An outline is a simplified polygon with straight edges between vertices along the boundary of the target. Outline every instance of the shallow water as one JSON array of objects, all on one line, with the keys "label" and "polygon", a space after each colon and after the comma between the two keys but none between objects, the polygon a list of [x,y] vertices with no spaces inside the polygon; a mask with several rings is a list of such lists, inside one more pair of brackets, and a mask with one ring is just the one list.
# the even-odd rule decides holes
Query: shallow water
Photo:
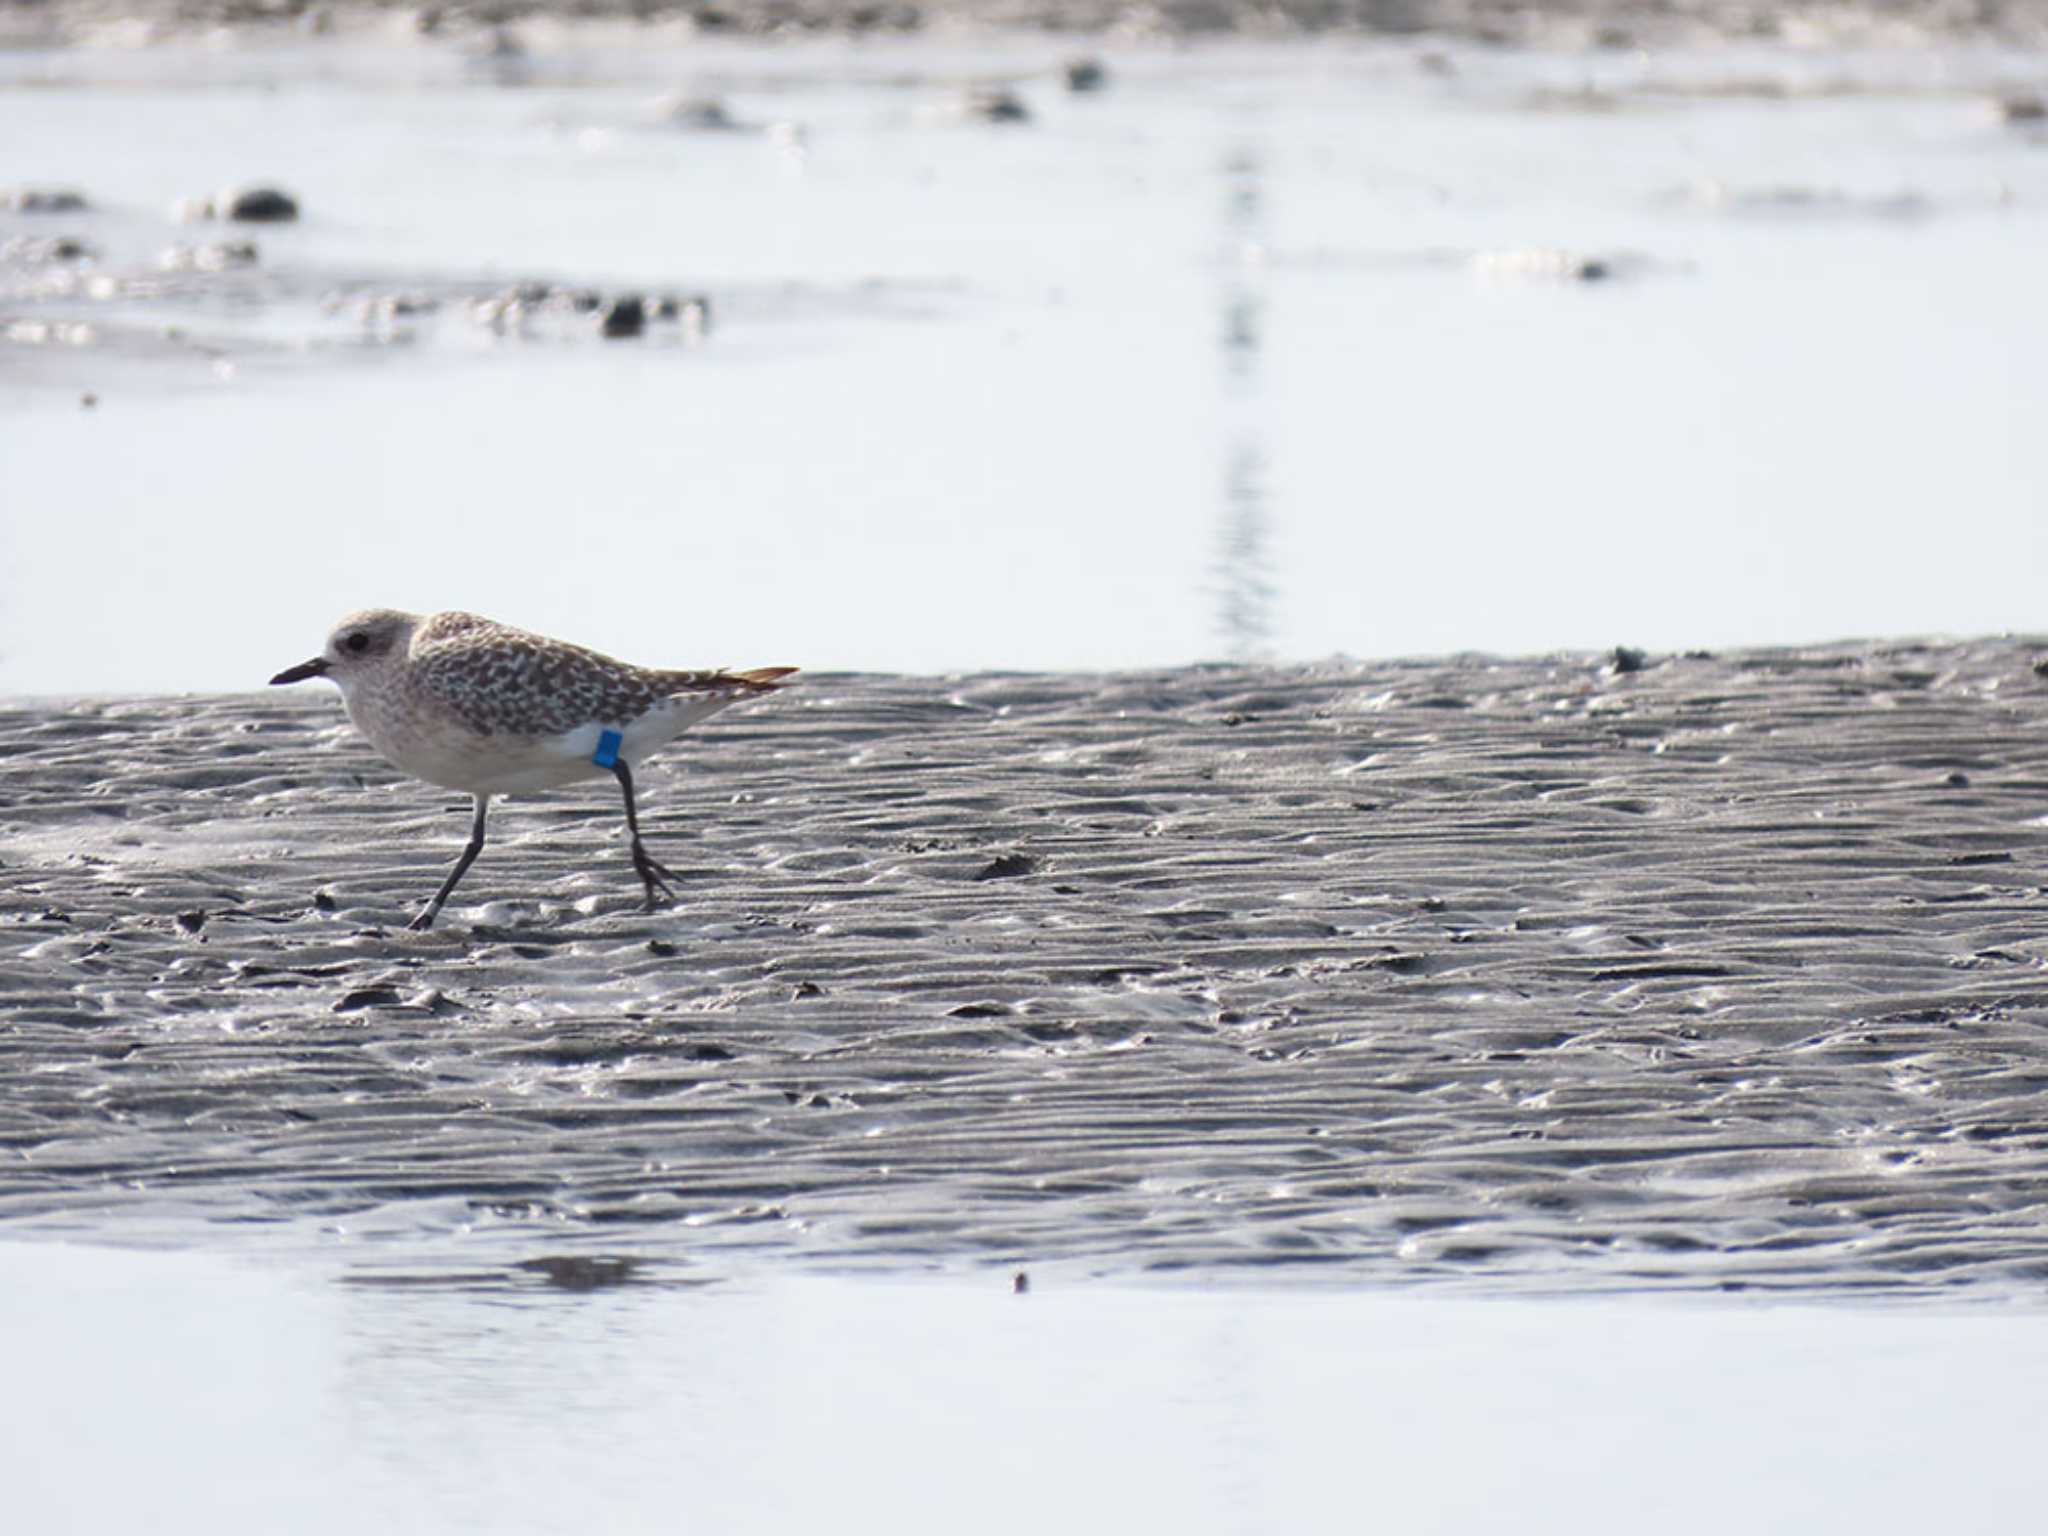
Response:
[{"label": "shallow water", "polygon": [[826,1524],[853,1532],[1168,1528],[1198,1536],[1329,1526],[1347,1513],[1404,1530],[1610,1533],[1835,1527],[1880,1532],[2001,1529],[2044,1492],[2031,1410],[2048,1356],[2048,1321],[1998,1310],[1885,1313],[1846,1308],[1490,1303],[1407,1296],[1061,1287],[808,1280],[695,1286],[669,1276],[574,1293],[510,1276],[496,1285],[389,1291],[188,1257],[0,1244],[0,1315],[14,1389],[0,1396],[0,1451],[12,1517],[38,1531],[556,1532],[783,1532]]},{"label": "shallow water", "polygon": [[[82,185],[102,211],[57,222],[0,214],[0,233],[71,231],[102,247],[102,273],[149,269],[162,247],[222,233],[168,222],[173,198],[273,178],[305,200],[298,226],[255,229],[260,267],[109,303],[49,295],[46,269],[8,268],[0,312],[33,325],[89,322],[93,346],[8,344],[0,388],[8,500],[0,540],[0,692],[245,687],[306,652],[333,616],[366,603],[474,608],[649,661],[929,670],[1183,663],[1197,658],[1722,644],[2030,627],[2038,611],[2048,312],[2038,301],[2048,153],[1986,99],[2032,65],[1986,51],[1553,57],[1356,43],[1111,52],[1112,88],[1079,98],[1057,87],[1058,40],[988,48],[849,43],[634,49],[535,35],[531,58],[507,66],[436,44],[74,52],[0,57],[0,136],[22,178]],[[600,344],[586,322],[508,342],[469,318],[465,300],[519,278],[710,296],[711,334]],[[1010,79],[1036,120],[1002,127],[950,115],[963,82]],[[664,91],[718,98],[748,131],[689,132],[654,121]],[[367,328],[346,299],[383,292],[436,297],[440,311]],[[1599,259],[1604,281],[1531,276],[1531,248]]]}]

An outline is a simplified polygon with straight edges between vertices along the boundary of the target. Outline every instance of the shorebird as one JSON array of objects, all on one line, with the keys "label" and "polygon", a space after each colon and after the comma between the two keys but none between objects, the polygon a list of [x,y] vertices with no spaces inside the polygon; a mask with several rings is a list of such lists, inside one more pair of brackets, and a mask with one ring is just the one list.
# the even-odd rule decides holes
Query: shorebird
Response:
[{"label": "shorebird", "polygon": [[632,766],[697,722],[744,698],[773,692],[795,668],[681,671],[638,668],[585,648],[456,611],[426,616],[377,608],[351,614],[335,626],[321,654],[272,677],[272,686],[323,676],[339,685],[350,719],[383,757],[416,778],[475,797],[471,838],[438,891],[409,927],[428,929],[483,847],[490,796],[539,791],[610,772],[622,788],[634,868],[644,884],[647,911],[656,910],[658,895],[673,897],[675,875],[647,854],[638,826]]}]

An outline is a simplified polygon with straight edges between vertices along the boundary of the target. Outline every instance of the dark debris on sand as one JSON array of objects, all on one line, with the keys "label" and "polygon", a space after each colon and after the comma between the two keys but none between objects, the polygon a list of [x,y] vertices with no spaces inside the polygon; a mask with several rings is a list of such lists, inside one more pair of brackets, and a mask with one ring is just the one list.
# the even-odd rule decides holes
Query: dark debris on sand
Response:
[{"label": "dark debris on sand", "polygon": [[379,765],[328,701],[241,697],[0,708],[0,1223],[117,1240],[132,1229],[331,1247],[335,1230],[512,1259],[545,1252],[555,1283],[599,1283],[619,1250],[695,1261],[1221,1272],[1252,1266],[1496,1288],[1726,1287],[1919,1295],[2036,1289],[2048,1273],[2048,836],[2048,693],[2016,640],[1674,657],[1622,672],[1606,656],[951,679],[828,676],[692,737],[642,771],[647,836],[684,877],[680,908],[644,914],[603,785],[510,804],[459,905],[428,935],[402,929],[461,838],[463,808]]}]

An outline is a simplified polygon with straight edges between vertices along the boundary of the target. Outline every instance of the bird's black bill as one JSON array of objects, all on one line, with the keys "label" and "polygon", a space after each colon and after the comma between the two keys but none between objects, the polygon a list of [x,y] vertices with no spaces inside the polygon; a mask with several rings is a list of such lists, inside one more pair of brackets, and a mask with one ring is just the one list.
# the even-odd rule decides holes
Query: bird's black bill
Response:
[{"label": "bird's black bill", "polygon": [[289,684],[323,675],[329,670],[329,662],[323,657],[316,657],[279,673],[269,680],[271,685]]}]

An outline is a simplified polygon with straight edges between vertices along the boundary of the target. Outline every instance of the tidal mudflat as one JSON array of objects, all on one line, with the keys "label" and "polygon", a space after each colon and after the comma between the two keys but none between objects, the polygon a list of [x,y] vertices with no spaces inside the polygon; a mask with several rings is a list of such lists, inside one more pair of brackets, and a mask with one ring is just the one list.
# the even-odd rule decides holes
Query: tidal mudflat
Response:
[{"label": "tidal mudflat", "polygon": [[710,726],[641,776],[649,842],[686,884],[680,909],[645,914],[603,790],[511,802],[442,930],[404,932],[467,828],[465,807],[383,768],[328,702],[243,696],[13,708],[0,717],[7,1083],[0,1217],[13,1234],[332,1255],[367,1270],[430,1274],[584,1257],[727,1276],[754,1267],[1139,1275],[1246,1273],[1515,1292],[1750,1290],[1826,1296],[2032,1296],[2048,1271],[2040,1030],[2047,697],[2025,644],[1989,642],[1620,659],[1589,657],[947,679],[829,676]]},{"label": "tidal mudflat", "polygon": [[836,675],[703,729],[643,778],[650,837],[687,884],[680,909],[643,914],[609,798],[595,789],[511,804],[461,903],[428,935],[400,926],[462,837],[463,810],[378,764],[326,701],[249,696],[83,701],[0,712],[0,1316],[14,1387],[0,1403],[11,1508],[43,1529],[604,1530],[778,1532],[810,1521],[1005,1532],[1166,1519],[1195,1534],[1310,1525],[1360,1501],[1423,1530],[1625,1532],[1847,1519],[1872,1532],[1989,1527],[2042,1492],[2028,1407],[2047,1351],[2048,1149],[2040,1061],[2048,702],[2028,644],[1989,641],[1733,653],[930,678]]},{"label": "tidal mudflat", "polygon": [[[0,1458],[14,1518],[48,1530],[973,1530],[1326,1528],[1345,1511],[1420,1530],[1982,1529],[2040,1502],[2031,1430],[2048,1262],[2048,1138],[2040,1064],[2048,698],[2028,639],[1832,642],[1827,637],[2037,629],[2047,391],[2039,59],[2013,31],[1942,34],[1938,12],[1797,19],[1781,42],[1716,38],[1678,5],[1651,47],[1593,3],[1554,13],[1598,49],[1508,50],[1484,5],[1437,37],[1229,43],[1097,35],[1086,89],[1067,37],[722,41],[688,26],[400,18],[317,36],[97,22],[63,45],[0,50],[0,695]],[[329,700],[245,693],[364,603],[474,608],[653,663],[802,665],[801,688],[689,737],[642,776],[648,834],[685,900],[647,915],[603,788],[514,802],[434,933],[403,929],[464,838],[466,808],[376,761]],[[294,219],[182,218],[235,181],[289,191]]]}]

